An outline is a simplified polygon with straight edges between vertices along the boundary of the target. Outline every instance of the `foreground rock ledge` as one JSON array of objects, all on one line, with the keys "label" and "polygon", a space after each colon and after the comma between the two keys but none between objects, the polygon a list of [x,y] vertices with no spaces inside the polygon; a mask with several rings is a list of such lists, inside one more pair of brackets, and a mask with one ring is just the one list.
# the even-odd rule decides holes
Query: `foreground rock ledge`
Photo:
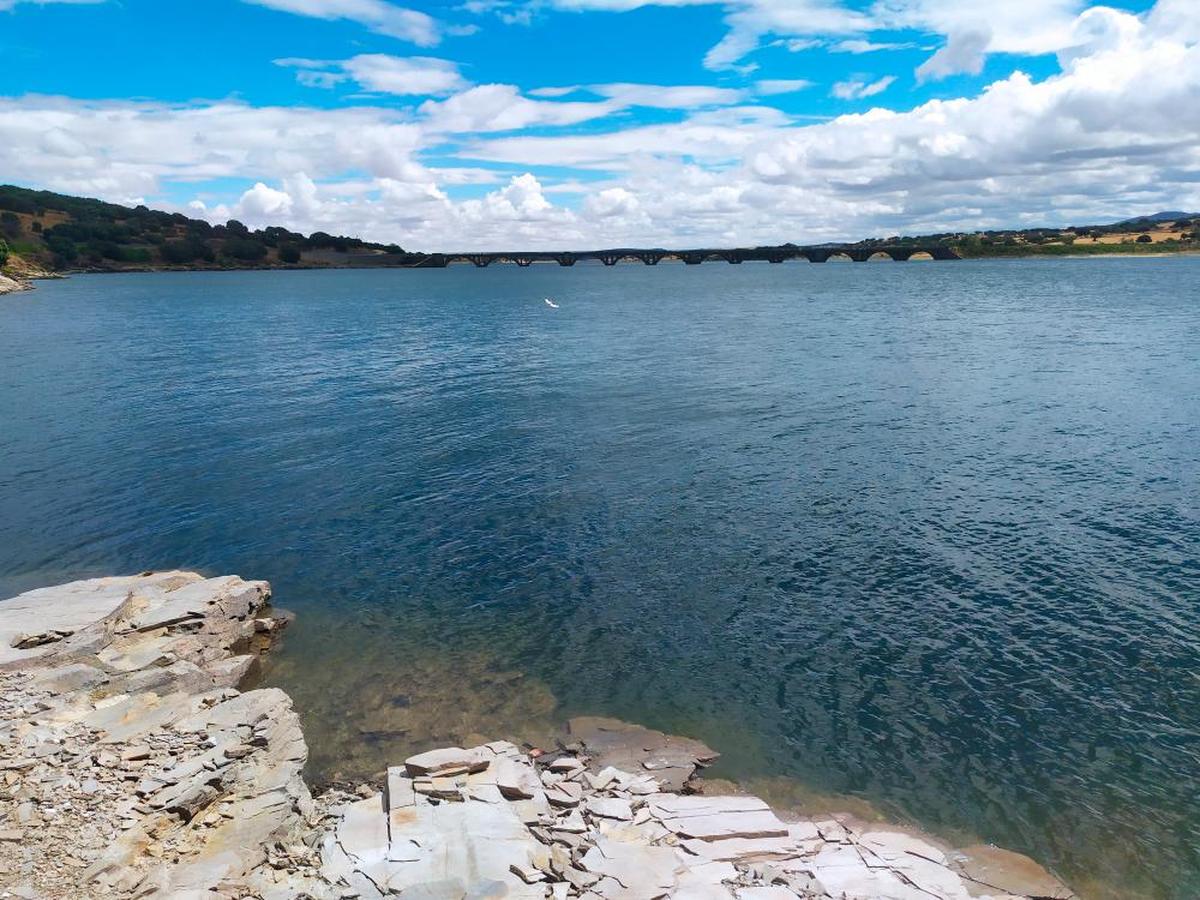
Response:
[{"label": "foreground rock ledge", "polygon": [[593,900],[786,900],[790,898],[891,898],[903,900],[1072,896],[1065,887],[1024,858],[996,850],[956,855],[908,832],[835,820],[786,820],[756,797],[688,794],[695,771],[717,755],[698,742],[607,719],[575,719],[559,753],[542,754],[500,741],[473,748],[445,748],[414,756],[388,772],[382,791],[366,786],[355,796],[332,792],[314,801],[300,774],[308,752],[288,696],[279,690],[238,691],[283,620],[269,613],[267,583],[167,572],[77,582],[0,601],[0,897],[344,898],[397,896],[427,900],[542,898]]}]

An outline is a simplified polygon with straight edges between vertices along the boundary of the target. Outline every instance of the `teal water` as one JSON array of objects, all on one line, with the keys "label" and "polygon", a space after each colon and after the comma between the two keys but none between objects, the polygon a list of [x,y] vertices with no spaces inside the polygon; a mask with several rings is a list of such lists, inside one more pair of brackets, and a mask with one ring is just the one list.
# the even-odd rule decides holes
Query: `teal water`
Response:
[{"label": "teal water", "polygon": [[298,620],[266,676],[291,691],[306,722],[316,778],[370,774],[415,746],[476,735],[538,737],[575,712],[608,714],[698,736],[724,753],[723,775],[788,776],[824,792],[853,795],[942,832],[976,836],[1033,855],[1094,896],[1197,897],[1200,878],[1200,259],[1124,259],[847,265],[597,267],[421,271],[173,274],[77,277],[0,299],[0,595],[85,575],[177,566],[268,579]]}]

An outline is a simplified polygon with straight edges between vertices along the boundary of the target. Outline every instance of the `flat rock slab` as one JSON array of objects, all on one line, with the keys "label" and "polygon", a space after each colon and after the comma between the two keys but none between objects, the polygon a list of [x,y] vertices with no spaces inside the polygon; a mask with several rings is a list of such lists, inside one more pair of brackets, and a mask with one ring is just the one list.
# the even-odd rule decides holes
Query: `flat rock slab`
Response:
[{"label": "flat rock slab", "polygon": [[433,750],[411,757],[405,761],[405,767],[409,775],[418,775],[443,777],[485,771],[490,763],[490,754],[485,755],[476,749],[466,750],[456,747]]},{"label": "flat rock slab", "polygon": [[577,717],[569,721],[568,730],[572,739],[581,743],[591,758],[591,770],[598,772],[609,766],[629,772],[651,774],[664,790],[680,791],[695,774],[698,768],[710,764],[718,758],[718,753],[698,740],[671,735],[615,719],[600,717]]},{"label": "flat rock slab", "polygon": [[735,796],[717,797],[664,795],[651,798],[646,804],[651,813],[669,830],[682,837],[710,841],[733,839],[790,838],[789,826],[781,821],[764,801],[755,797]]},{"label": "flat rock slab", "polygon": [[[134,592],[153,590],[200,580],[199,574],[182,572],[164,572],[148,575],[109,577],[83,580],[57,586],[37,589],[0,602],[0,665],[24,661],[38,657],[57,649],[61,640],[103,620],[118,611]],[[12,646],[24,637],[34,638],[55,633],[62,637],[23,649]]]}]

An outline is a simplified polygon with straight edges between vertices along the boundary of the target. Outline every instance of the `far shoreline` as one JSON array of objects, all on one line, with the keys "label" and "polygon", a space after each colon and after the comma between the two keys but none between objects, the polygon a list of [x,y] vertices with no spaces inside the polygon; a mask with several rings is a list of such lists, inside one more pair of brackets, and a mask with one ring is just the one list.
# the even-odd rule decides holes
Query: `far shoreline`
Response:
[{"label": "far shoreline", "polygon": [[[99,267],[45,271],[16,278],[10,275],[3,276],[21,287],[0,290],[1,294],[34,288],[32,282],[58,280],[72,277],[90,275],[166,274],[205,273],[213,274],[253,272],[315,272],[436,270],[455,268],[472,270],[478,267],[465,263],[454,263],[444,267],[421,265],[277,265],[180,267],[148,266],[117,268]],[[1068,254],[1030,253],[964,256],[954,262],[1053,260],[1167,259],[1200,257],[1200,248],[1172,251],[1072,253]],[[498,267],[516,269],[537,267],[546,268],[573,268],[546,261],[524,266],[508,262],[492,263]],[[784,263],[807,266],[853,263],[849,258],[838,258],[820,264],[801,259],[788,260]],[[615,265],[651,268],[631,258]],[[671,267],[695,268],[675,259],[666,263]],[[585,268],[612,268],[598,263],[581,263]],[[935,262],[930,259],[912,259],[904,262],[921,263]],[[746,264],[771,263],[761,260],[746,260]],[[870,263],[886,263],[892,260],[874,259]]]}]

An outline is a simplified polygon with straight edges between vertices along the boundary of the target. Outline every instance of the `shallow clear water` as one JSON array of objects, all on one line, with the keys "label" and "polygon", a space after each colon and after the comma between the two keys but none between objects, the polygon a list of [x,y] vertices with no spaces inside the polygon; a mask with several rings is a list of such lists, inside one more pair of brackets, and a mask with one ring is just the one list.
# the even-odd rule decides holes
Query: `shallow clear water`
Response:
[{"label": "shallow clear water", "polygon": [[269,579],[298,620],[267,675],[292,693],[305,719],[317,778],[370,774],[415,746],[478,734],[537,738],[574,712],[609,714],[700,737],[724,753],[720,772],[741,778],[788,775],[819,791],[852,794],[939,831],[980,837],[1036,856],[1094,895],[1195,897],[1200,881],[1200,259],[1136,259],[849,265],[643,267],[93,276],[40,284],[36,292],[0,298],[0,594],[92,574],[176,566]]}]

